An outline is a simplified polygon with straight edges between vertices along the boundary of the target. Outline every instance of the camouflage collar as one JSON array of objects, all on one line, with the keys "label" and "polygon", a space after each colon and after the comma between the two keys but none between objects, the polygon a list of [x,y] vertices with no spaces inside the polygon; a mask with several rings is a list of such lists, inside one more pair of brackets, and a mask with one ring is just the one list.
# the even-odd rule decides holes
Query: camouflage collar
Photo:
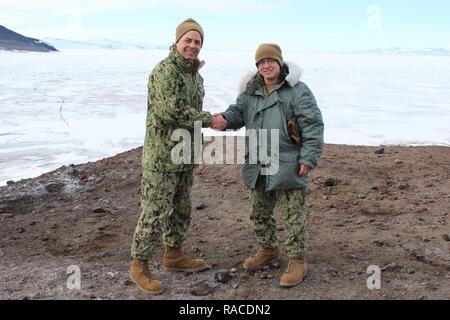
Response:
[{"label": "camouflage collar", "polygon": [[200,61],[197,59],[193,60],[189,60],[184,58],[176,51],[175,47],[172,47],[169,56],[170,61],[174,63],[181,71],[186,73],[195,74],[199,69],[200,65]]}]

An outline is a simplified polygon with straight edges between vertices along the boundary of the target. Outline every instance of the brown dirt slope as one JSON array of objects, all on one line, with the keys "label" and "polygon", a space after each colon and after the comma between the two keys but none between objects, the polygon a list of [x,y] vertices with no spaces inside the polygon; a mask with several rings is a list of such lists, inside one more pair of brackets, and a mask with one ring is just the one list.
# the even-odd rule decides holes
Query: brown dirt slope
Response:
[{"label": "brown dirt slope", "polygon": [[[197,274],[167,274],[161,269],[162,247],[158,250],[151,265],[167,289],[161,296],[153,297],[140,292],[128,279],[130,244],[139,213],[141,162],[141,149],[136,149],[93,163],[63,167],[34,179],[27,179],[0,188],[0,299],[407,299],[450,299],[450,244],[449,240],[450,188],[450,148],[434,146],[424,147],[386,147],[385,154],[375,154],[373,147],[326,145],[320,164],[312,173],[308,199],[310,243],[310,272],[301,285],[291,289],[279,288],[278,282],[287,262],[285,257],[278,263],[256,273],[247,273],[242,268],[242,261],[257,249],[249,218],[250,193],[240,179],[240,165],[224,165],[200,166],[196,173],[193,191],[193,205],[203,202],[206,206],[201,210],[193,209],[191,226],[185,248],[189,254],[205,257],[214,267],[210,270]],[[367,268],[372,265],[381,267],[381,290],[368,290],[367,285]],[[79,266],[81,273],[81,290],[69,290],[67,286],[71,265]],[[276,211],[280,244],[283,248],[284,230],[280,213]],[[336,186],[325,186],[326,178],[335,178]]]}]

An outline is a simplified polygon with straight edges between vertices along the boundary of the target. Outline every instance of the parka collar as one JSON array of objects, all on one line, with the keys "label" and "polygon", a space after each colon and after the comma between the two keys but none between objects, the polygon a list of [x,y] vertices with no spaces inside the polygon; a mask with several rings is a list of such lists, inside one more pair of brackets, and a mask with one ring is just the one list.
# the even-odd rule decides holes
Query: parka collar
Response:
[{"label": "parka collar", "polygon": [[173,63],[183,72],[193,74],[197,73],[199,69],[203,66],[204,62],[197,59],[193,60],[190,60],[186,59],[179,54],[176,50],[175,45],[172,45],[170,49],[169,60]]},{"label": "parka collar", "polygon": [[[253,85],[249,83],[249,86],[247,87],[247,91],[251,96],[251,94],[265,96],[264,89],[264,80],[262,76],[258,73],[255,77]],[[271,96],[273,92],[274,94],[278,89],[287,84],[285,77],[282,77],[272,90]]]}]

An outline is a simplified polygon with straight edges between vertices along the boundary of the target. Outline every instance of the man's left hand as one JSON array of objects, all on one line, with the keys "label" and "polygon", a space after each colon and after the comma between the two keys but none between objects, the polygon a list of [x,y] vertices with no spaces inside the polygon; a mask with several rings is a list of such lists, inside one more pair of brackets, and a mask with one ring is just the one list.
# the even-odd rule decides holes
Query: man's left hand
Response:
[{"label": "man's left hand", "polygon": [[309,166],[302,164],[301,166],[300,164],[299,176],[303,176],[308,174],[311,169]]}]

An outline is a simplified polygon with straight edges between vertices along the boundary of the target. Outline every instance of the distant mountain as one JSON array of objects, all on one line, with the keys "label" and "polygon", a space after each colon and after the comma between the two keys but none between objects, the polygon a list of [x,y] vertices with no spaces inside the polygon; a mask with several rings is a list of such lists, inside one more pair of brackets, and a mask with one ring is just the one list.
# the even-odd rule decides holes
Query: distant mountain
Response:
[{"label": "distant mountain", "polygon": [[45,42],[50,43],[60,49],[103,49],[126,50],[135,50],[150,49],[169,48],[169,45],[159,45],[159,46],[147,44],[141,44],[125,42],[109,39],[96,40],[84,41],[78,41],[63,39],[48,38],[44,38]]},{"label": "distant mountain", "polygon": [[20,34],[8,29],[5,27],[0,25],[0,50],[8,50],[15,51],[13,50],[22,51],[30,51],[45,52],[58,51],[58,50],[40,40],[32,38],[26,37]]},{"label": "distant mountain", "polygon": [[370,50],[362,51],[356,51],[351,53],[375,54],[399,55],[424,55],[429,56],[427,55],[434,56],[450,56],[450,50],[445,48],[429,48],[415,49],[407,48],[393,47],[388,48],[379,48]]}]

